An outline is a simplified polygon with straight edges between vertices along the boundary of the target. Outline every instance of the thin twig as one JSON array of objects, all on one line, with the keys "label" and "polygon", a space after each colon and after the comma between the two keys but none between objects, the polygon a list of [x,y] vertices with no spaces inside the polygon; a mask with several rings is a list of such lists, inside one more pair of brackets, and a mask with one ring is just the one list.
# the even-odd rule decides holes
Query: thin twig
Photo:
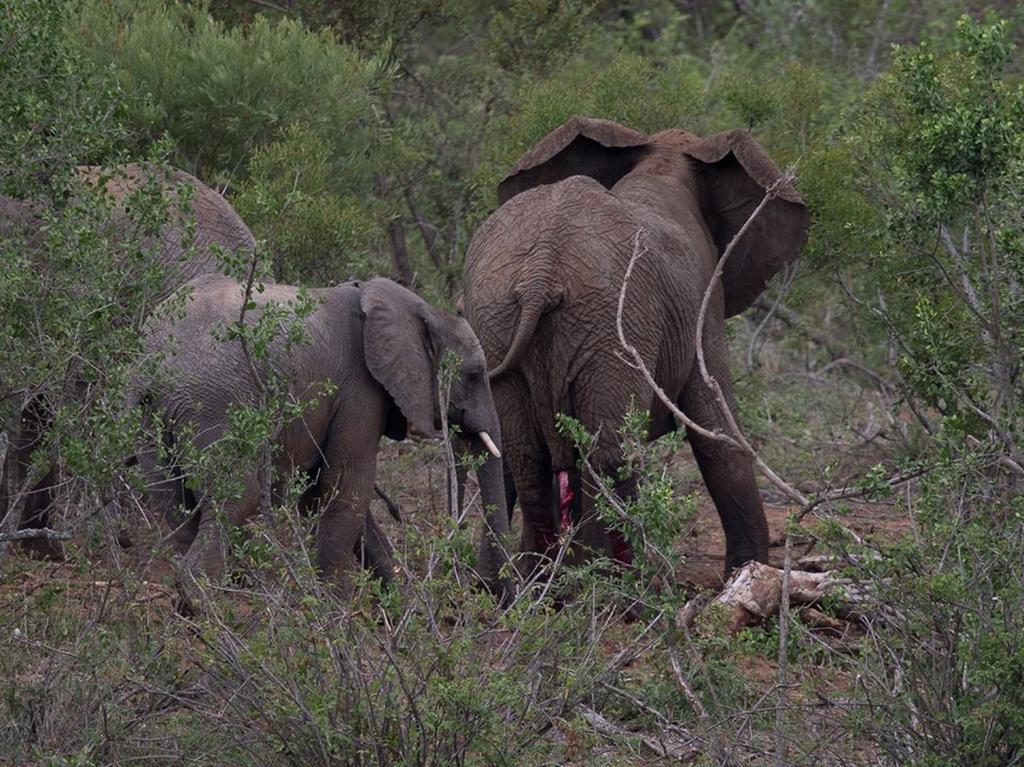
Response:
[{"label": "thin twig", "polygon": [[597,732],[608,737],[626,740],[637,740],[660,757],[673,759],[684,763],[696,760],[701,755],[701,750],[693,745],[701,740],[690,733],[685,733],[689,742],[669,741],[664,738],[658,739],[642,733],[629,731],[618,725],[614,724],[590,707],[581,705],[578,709],[583,719]]},{"label": "thin twig", "polygon": [[792,563],[792,536],[787,526],[785,533],[784,564],[782,575],[781,592],[779,611],[779,636],[777,689],[780,699],[776,712],[775,727],[775,754],[777,767],[785,767],[788,755],[788,746],[785,734],[785,723],[787,707],[785,703],[786,688],[788,683],[788,632],[790,620],[790,611],[789,607]]}]

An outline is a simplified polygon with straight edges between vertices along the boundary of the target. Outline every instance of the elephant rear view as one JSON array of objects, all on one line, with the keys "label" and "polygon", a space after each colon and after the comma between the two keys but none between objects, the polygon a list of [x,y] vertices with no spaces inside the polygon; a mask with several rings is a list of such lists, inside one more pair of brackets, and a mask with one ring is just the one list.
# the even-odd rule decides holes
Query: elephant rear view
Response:
[{"label": "elephant rear view", "polygon": [[[572,511],[583,544],[626,561],[631,555],[623,539],[596,520],[593,494],[582,485],[572,444],[555,429],[556,413],[577,417],[596,438],[590,460],[601,473],[616,478],[616,491],[626,499],[635,492],[635,477],[618,478],[624,460],[617,435],[631,406],[649,410],[651,440],[677,428],[673,418],[638,371],[621,359],[616,323],[619,294],[640,231],[644,254],[635,265],[623,309],[623,329],[658,384],[695,423],[707,430],[729,433],[727,423],[696,363],[695,331],[701,303],[719,258],[771,187],[774,195],[735,246],[713,293],[702,334],[706,365],[734,411],[724,320],[748,308],[779,269],[797,256],[805,243],[810,216],[801,198],[754,139],[742,129],[702,138],[678,129],[649,136],[610,121],[576,116],[550,133],[524,155],[498,186],[499,207],[473,236],[465,261],[465,314],[484,346],[504,437],[505,460],[523,511],[523,551],[550,553],[562,524],[558,511],[568,505],[570,487],[579,501]],[[749,455],[720,441],[690,433],[691,446],[726,533],[726,570],[749,560],[767,560],[768,528]]]},{"label": "elephant rear view", "polygon": [[[279,477],[296,470],[313,480],[303,499],[318,498],[322,512],[317,524],[317,560],[324,575],[346,591],[354,564],[353,553],[365,529],[374,530],[367,508],[373,493],[378,445],[381,435],[402,439],[410,425],[424,435],[437,435],[442,423],[437,373],[450,352],[460,361],[449,390],[446,415],[459,429],[464,448],[486,457],[478,470],[481,499],[488,516],[480,555],[484,578],[502,597],[511,594],[511,584],[499,572],[503,561],[501,536],[507,528],[500,448],[500,429],[489,386],[483,352],[465,320],[433,307],[410,291],[385,278],[307,291],[315,306],[294,319],[304,338],[297,344],[290,329],[269,341],[269,359],[297,412],[272,435]],[[225,568],[220,515],[213,513],[209,478],[169,459],[165,446],[187,444],[200,455],[218,450],[238,406],[258,406],[262,384],[240,339],[226,337],[224,331],[244,315],[246,324],[256,322],[272,301],[278,308],[300,300],[299,288],[272,284],[247,298],[242,284],[225,277],[209,275],[187,283],[188,298],[181,315],[156,319],[147,333],[146,348],[161,360],[158,374],[141,383],[135,395],[151,422],[159,414],[161,434],[138,457],[155,504],[178,530],[177,541],[186,552],[179,585],[188,603],[194,594],[193,577],[203,573],[216,582]],[[246,471],[234,469],[243,486],[239,496],[221,500],[225,519],[238,525],[256,513],[261,491],[256,466]],[[190,512],[182,523],[181,506]]]}]

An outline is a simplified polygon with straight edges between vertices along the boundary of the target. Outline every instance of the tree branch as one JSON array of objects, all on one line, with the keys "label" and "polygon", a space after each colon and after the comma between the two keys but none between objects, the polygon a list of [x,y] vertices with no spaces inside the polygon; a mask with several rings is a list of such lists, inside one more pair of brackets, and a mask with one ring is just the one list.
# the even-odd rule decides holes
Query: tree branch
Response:
[{"label": "tree branch", "polygon": [[625,336],[623,324],[623,313],[626,294],[631,276],[638,260],[646,252],[646,246],[641,246],[641,240],[646,234],[644,228],[639,228],[635,236],[633,254],[627,266],[619,296],[616,318],[616,327],[619,341],[624,350],[632,357],[632,366],[640,372],[658,397],[674,416],[690,430],[707,438],[724,442],[739,447],[735,440],[721,432],[707,430],[695,422],[680,410],[656,382],[644,362],[637,348],[629,343]]}]

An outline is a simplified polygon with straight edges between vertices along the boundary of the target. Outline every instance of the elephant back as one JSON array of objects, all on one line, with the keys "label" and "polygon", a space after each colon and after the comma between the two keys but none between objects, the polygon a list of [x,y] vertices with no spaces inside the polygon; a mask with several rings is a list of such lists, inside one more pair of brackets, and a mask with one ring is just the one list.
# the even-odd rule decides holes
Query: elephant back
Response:
[{"label": "elephant back", "polygon": [[[110,169],[94,166],[83,166],[78,169],[80,179],[87,184],[104,183],[106,191],[118,206],[129,195],[155,179],[163,186],[168,206],[168,218],[158,235],[144,239],[142,246],[169,269],[157,300],[163,299],[183,283],[198,276],[222,272],[220,252],[254,251],[257,243],[248,227],[225,198],[198,179],[185,171],[132,163]],[[191,199],[184,209],[179,205],[178,190],[186,186],[191,187]],[[195,225],[190,241],[185,239],[188,226],[193,220]],[[115,220],[123,222],[126,213],[119,209]]]}]

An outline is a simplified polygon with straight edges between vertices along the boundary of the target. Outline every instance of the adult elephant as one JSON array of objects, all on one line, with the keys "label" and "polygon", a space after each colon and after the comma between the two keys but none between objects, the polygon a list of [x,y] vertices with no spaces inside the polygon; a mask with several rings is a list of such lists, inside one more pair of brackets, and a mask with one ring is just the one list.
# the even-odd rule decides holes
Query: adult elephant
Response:
[{"label": "adult elephant", "polygon": [[[703,138],[677,129],[648,136],[612,121],[576,116],[541,139],[497,186],[501,206],[474,235],[465,262],[465,312],[485,351],[505,441],[505,458],[523,513],[522,549],[542,553],[553,546],[572,489],[580,500],[573,508],[582,541],[596,550],[629,560],[629,548],[594,518],[592,494],[580,480],[573,446],[556,429],[555,414],[571,414],[597,437],[590,458],[597,470],[616,479],[616,491],[625,498],[635,491],[635,478],[618,475],[624,460],[617,434],[630,407],[649,409],[651,440],[676,428],[675,421],[637,369],[622,360],[616,325],[618,297],[639,230],[646,252],[634,268],[623,310],[624,333],[660,386],[691,419],[706,430],[729,430],[696,363],[695,329],[702,299],[719,257],[770,188],[781,182],[781,173],[749,133],[740,129]],[[773,275],[797,255],[805,243],[809,216],[801,197],[787,180],[734,248],[713,293],[702,336],[706,365],[734,410],[724,319],[745,310]],[[726,571],[750,560],[767,560],[768,526],[748,454],[695,432],[689,440],[726,534]]]},{"label": "adult elephant", "polygon": [[[143,261],[126,254],[125,264],[135,263],[141,274],[135,284],[140,304],[126,310],[124,322],[137,321],[139,309],[147,311],[184,282],[196,276],[220,271],[220,254],[254,250],[256,244],[253,235],[226,199],[196,178],[183,171],[148,165],[130,164],[112,168],[79,167],[78,179],[84,189],[103,187],[113,207],[109,221],[110,231],[104,233],[113,246],[150,255]],[[12,444],[7,457],[4,481],[0,483],[0,520],[10,511],[19,515],[18,528],[46,528],[59,481],[57,460],[49,460],[50,469],[30,487],[25,487],[34,453],[42,444],[51,418],[51,408],[44,393],[35,392],[11,408],[20,415],[10,431]],[[0,238],[14,241],[25,253],[41,255],[47,214],[43,205],[0,196]],[[151,185],[160,190],[167,204],[167,220],[153,233],[136,232],[137,224],[125,207],[131,195]],[[61,556],[60,548],[45,538],[30,538],[25,541],[30,550],[45,556]],[[154,262],[164,267],[155,282],[150,279]]]},{"label": "adult elephant", "polygon": [[[448,351],[460,361],[447,404],[447,421],[459,427],[464,449],[487,456],[477,473],[487,520],[481,555],[483,576],[498,594],[511,595],[511,584],[500,577],[501,537],[507,528],[500,448],[501,435],[481,347],[466,321],[436,308],[389,279],[307,291],[318,306],[300,321],[307,343],[286,344],[283,336],[271,342],[270,357],[292,396],[305,407],[301,416],[285,424],[275,436],[278,474],[303,471],[315,480],[305,499],[319,498],[322,507],[315,537],[318,561],[323,574],[346,589],[373,490],[380,435],[403,439],[409,425],[424,435],[437,435],[442,423],[437,371]],[[225,341],[224,328],[240,320],[244,290],[237,281],[211,274],[186,284],[190,295],[179,317],[157,319],[146,335],[146,349],[162,360],[156,374],[134,394],[148,414],[160,414],[165,447],[188,439],[194,450],[207,451],[226,434],[231,407],[257,401],[260,387],[240,340]],[[177,509],[192,502],[194,526],[185,525],[187,549],[179,576],[179,588],[188,599],[193,576],[204,574],[215,581],[223,575],[224,553],[220,521],[210,510],[201,476],[196,493],[186,493],[185,466],[171,465],[157,456],[167,451],[155,446],[138,455],[154,500],[175,525]],[[259,503],[260,485],[255,471],[242,477],[243,492],[224,506],[225,517],[236,525],[251,517]],[[298,288],[268,284],[245,316],[254,322],[270,301],[278,305],[298,299]]]}]

